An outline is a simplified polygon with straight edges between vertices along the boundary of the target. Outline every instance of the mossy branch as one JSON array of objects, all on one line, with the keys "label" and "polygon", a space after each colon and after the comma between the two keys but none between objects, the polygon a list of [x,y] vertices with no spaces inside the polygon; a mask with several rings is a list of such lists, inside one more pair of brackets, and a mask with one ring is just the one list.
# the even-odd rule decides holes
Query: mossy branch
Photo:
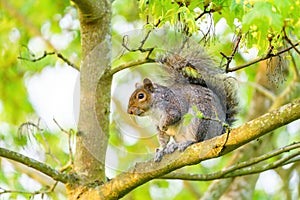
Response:
[{"label": "mossy branch", "polygon": [[[113,179],[99,187],[99,198],[112,199],[120,198],[135,188],[155,178],[157,178],[185,166],[196,164],[204,160],[217,157],[228,153],[239,147],[268,133],[269,132],[300,118],[300,99],[298,99],[290,103],[248,122],[243,125],[232,130],[229,135],[225,134],[206,141],[195,144],[186,149],[183,153],[175,152],[173,154],[167,155],[158,163],[154,163],[152,160],[147,162],[138,163],[131,169],[118,175]],[[223,142],[227,140],[226,144]]]}]

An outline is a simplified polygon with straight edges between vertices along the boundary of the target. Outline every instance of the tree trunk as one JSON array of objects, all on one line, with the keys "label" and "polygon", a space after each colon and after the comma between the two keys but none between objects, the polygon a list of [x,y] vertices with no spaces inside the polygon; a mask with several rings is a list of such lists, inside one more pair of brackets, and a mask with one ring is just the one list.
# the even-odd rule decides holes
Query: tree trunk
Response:
[{"label": "tree trunk", "polygon": [[84,194],[89,188],[106,182],[105,169],[105,158],[109,134],[109,113],[110,103],[111,77],[106,75],[110,69],[111,55],[111,1],[93,1],[87,0],[81,1],[73,0],[78,7],[81,30],[82,60],[80,72],[80,113],[78,125],[78,130],[76,138],[76,149],[74,165],[74,171],[79,175],[80,179],[77,183],[68,185],[69,199],[94,199]]}]

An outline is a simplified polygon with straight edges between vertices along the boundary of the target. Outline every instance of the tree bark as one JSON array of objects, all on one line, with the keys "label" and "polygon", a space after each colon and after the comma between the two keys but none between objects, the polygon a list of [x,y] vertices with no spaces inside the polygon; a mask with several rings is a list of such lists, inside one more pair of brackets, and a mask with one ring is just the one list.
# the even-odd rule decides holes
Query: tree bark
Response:
[{"label": "tree bark", "polygon": [[[109,134],[109,112],[110,104],[111,76],[106,75],[110,71],[111,57],[111,1],[73,0],[77,6],[79,11],[79,17],[81,29],[81,36],[82,58],[80,73],[80,112],[78,126],[78,131],[76,137],[76,151],[74,161],[74,171],[79,175],[80,179],[76,184],[68,184],[69,199],[84,199],[84,192],[87,188],[94,187],[95,184],[102,184],[106,182],[105,169],[105,158]],[[88,199],[92,199],[90,196]]]}]

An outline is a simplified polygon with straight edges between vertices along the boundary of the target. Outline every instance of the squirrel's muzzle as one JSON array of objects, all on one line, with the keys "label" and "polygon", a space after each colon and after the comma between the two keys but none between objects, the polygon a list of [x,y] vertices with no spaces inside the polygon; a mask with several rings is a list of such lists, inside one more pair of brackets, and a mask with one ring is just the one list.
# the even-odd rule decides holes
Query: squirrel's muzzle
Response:
[{"label": "squirrel's muzzle", "polygon": [[128,107],[127,113],[133,115],[141,116],[144,112],[144,111],[136,107]]}]

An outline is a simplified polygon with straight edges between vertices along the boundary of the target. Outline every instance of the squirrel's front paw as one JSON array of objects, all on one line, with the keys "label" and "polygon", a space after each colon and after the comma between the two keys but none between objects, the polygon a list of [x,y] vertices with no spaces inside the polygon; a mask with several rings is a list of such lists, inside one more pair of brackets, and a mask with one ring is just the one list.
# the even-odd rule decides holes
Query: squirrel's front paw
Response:
[{"label": "squirrel's front paw", "polygon": [[157,150],[156,148],[156,153],[154,158],[154,162],[160,162],[164,154],[164,149],[162,149],[158,148]]},{"label": "squirrel's front paw", "polygon": [[178,150],[178,146],[179,147],[177,143],[170,143],[172,144],[168,144],[164,150],[164,151],[166,154],[170,154],[173,153],[177,148]]}]

